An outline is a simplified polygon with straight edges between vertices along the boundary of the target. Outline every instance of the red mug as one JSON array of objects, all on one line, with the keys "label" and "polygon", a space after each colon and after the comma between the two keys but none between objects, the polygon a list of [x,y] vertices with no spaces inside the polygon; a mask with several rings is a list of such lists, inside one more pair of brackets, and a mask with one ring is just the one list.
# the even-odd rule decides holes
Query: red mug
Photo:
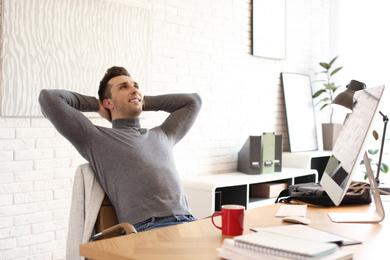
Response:
[{"label": "red mug", "polygon": [[[221,229],[223,235],[234,236],[242,235],[243,233],[244,219],[244,215],[245,207],[241,205],[223,205],[222,208],[221,212],[214,212],[211,218],[213,225],[219,229]],[[214,216],[219,214],[222,218],[222,226],[219,226],[214,223]]]}]

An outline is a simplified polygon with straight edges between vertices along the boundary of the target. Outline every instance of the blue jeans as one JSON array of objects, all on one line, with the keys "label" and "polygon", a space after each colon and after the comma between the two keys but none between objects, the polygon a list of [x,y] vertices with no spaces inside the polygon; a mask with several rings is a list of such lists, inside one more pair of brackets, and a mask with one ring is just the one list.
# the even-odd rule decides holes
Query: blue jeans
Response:
[{"label": "blue jeans", "polygon": [[175,225],[189,222],[196,221],[196,219],[191,215],[172,215],[174,216],[158,217],[153,217],[147,220],[133,225],[137,232],[141,232],[159,228]]}]

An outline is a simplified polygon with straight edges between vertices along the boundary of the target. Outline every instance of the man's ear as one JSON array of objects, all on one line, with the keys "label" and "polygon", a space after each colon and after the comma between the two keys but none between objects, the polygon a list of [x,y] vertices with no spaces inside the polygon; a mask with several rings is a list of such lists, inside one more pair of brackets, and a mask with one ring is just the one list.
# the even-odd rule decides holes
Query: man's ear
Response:
[{"label": "man's ear", "polygon": [[112,103],[111,100],[107,99],[104,99],[103,101],[103,105],[106,109],[111,110],[114,108]]}]

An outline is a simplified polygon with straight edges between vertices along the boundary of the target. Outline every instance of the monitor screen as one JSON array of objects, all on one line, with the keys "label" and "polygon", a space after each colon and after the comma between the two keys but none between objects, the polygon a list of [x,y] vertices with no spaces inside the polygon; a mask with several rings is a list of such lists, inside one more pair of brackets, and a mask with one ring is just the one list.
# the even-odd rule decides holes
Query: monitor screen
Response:
[{"label": "monitor screen", "polygon": [[356,101],[353,108],[353,112],[347,115],[332,151],[332,155],[328,162],[322,177],[320,183],[336,206],[340,204],[352,180],[353,174],[363,158],[365,143],[368,138],[374,118],[379,112],[379,103],[384,91],[384,86],[380,86],[362,90],[355,92],[354,97]]}]

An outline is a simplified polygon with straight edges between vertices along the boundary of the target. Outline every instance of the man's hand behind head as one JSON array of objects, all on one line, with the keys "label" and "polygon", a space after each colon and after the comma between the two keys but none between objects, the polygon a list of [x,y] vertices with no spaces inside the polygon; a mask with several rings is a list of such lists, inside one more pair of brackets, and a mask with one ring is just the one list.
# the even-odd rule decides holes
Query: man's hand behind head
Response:
[{"label": "man's hand behind head", "polygon": [[110,122],[112,122],[111,115],[108,109],[105,108],[102,103],[100,99],[97,99],[99,104],[99,110],[98,112],[100,116],[106,119]]}]

